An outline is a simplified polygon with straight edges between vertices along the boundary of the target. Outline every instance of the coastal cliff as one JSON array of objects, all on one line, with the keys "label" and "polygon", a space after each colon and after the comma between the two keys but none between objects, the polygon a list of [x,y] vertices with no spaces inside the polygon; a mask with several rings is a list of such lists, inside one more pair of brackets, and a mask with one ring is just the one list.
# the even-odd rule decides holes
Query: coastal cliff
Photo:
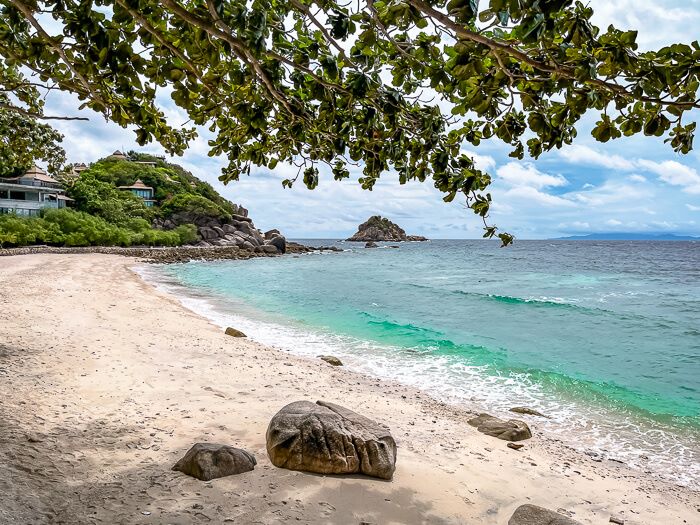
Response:
[{"label": "coastal cliff", "polygon": [[383,241],[399,242],[406,241],[427,241],[428,239],[421,236],[409,235],[400,227],[388,219],[377,215],[371,217],[365,222],[360,225],[357,232],[351,237],[346,240],[349,241],[358,242]]}]

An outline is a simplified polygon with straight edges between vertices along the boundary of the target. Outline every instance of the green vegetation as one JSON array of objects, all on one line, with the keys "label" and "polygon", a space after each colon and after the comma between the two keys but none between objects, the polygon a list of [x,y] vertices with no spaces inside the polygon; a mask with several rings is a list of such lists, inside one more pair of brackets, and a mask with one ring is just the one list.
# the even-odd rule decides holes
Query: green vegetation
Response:
[{"label": "green vegetation", "polygon": [[[182,168],[150,156],[131,152],[130,157],[136,161],[155,163],[155,166],[108,158],[96,162],[76,178],[65,177],[66,194],[73,199],[72,209],[44,210],[40,217],[24,217],[13,215],[0,215],[0,246],[22,246],[34,244],[46,244],[56,246],[91,246],[95,245],[118,246],[146,245],[151,246],[173,246],[192,243],[198,239],[197,228],[192,222],[201,218],[226,220],[241,210],[218,194],[210,184],[201,181]],[[154,189],[155,207],[146,207],[142,199],[128,191],[118,189],[118,186],[132,186],[138,178]],[[170,230],[153,229],[151,225],[154,219],[171,219],[178,226]]]},{"label": "green vegetation", "polygon": [[196,240],[196,228],[192,225],[183,225],[171,231],[153,230],[145,219],[134,218],[122,226],[117,226],[100,217],[69,209],[52,209],[44,211],[40,217],[20,217],[12,214],[0,215],[0,247],[21,246],[36,244],[45,244],[55,246],[128,246],[137,245],[160,246],[176,246]]},{"label": "green vegetation", "polygon": [[60,145],[63,136],[48,125],[40,122],[36,117],[47,118],[43,113],[44,99],[34,83],[29,82],[15,65],[11,65],[0,58],[0,177],[14,177],[22,174],[37,160],[42,160],[48,163],[49,170],[55,172],[65,161],[65,154]]},{"label": "green vegetation", "polygon": [[[299,177],[310,190],[318,186],[322,167],[338,181],[350,176],[348,165],[356,163],[364,169],[358,183],[370,190],[382,174],[395,173],[400,182],[431,180],[449,202],[458,197],[485,221],[491,205],[490,176],[477,168],[462,146],[492,139],[505,143],[514,158],[534,157],[572,143],[580,120],[586,113],[598,116],[592,135],[600,142],[638,134],[663,138],[675,152],[688,153],[692,148],[700,92],[700,44],[692,41],[639,53],[635,30],[601,29],[592,24],[593,10],[582,0],[381,0],[353,3],[336,0],[212,0],[205,2],[106,0],[99,2],[6,0],[0,8],[0,61],[33,69],[47,86],[75,93],[84,105],[123,127],[133,126],[138,144],[158,141],[171,153],[182,153],[197,135],[194,125],[205,126],[213,133],[209,155],[225,155],[229,161],[220,180],[236,180],[256,166],[272,169],[280,162],[296,163],[300,173],[282,183],[290,187]],[[190,119],[191,129],[168,121],[155,95],[164,88]],[[485,237],[499,236],[505,245],[513,239],[485,223]],[[28,106],[12,101],[6,105],[20,113]]]},{"label": "green vegetation", "polygon": [[[81,174],[80,180],[89,179],[87,186],[91,188],[93,180],[108,185],[112,188],[131,185],[137,180],[141,180],[145,185],[153,188],[157,206],[151,212],[154,217],[166,218],[179,211],[187,211],[196,217],[228,218],[239,211],[238,207],[219,195],[210,184],[203,182],[181,167],[164,161],[150,155],[130,152],[129,156],[133,161],[106,158],[92,164],[89,169]],[[69,187],[68,195],[76,199],[73,187]],[[155,166],[138,163],[140,162],[155,163]],[[118,193],[129,193],[114,189]],[[92,212],[89,208],[82,211]],[[91,191],[98,191],[87,188]]]}]

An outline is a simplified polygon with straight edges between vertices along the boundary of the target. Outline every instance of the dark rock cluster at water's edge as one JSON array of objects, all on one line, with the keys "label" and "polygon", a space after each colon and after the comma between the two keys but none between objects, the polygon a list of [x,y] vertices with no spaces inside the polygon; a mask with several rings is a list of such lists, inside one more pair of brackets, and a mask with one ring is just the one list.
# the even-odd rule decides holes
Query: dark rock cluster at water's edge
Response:
[{"label": "dark rock cluster at water's edge", "polygon": [[[280,252],[270,253],[231,246],[190,246],[168,247],[108,247],[102,246],[80,247],[55,247],[42,245],[24,247],[0,249],[0,257],[5,256],[24,255],[44,253],[67,254],[79,254],[96,253],[140,258],[149,263],[179,263],[193,261],[229,260],[249,259],[256,257],[273,257],[280,256]],[[312,247],[292,242],[286,242],[286,254],[293,254],[308,253],[318,251],[344,251],[336,247]]]}]

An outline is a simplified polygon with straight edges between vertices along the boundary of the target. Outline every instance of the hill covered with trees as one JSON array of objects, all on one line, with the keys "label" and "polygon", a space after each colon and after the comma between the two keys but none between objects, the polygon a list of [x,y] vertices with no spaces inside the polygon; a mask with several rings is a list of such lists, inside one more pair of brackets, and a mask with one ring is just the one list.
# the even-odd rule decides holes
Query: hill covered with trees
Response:
[{"label": "hill covered with trees", "polygon": [[[111,156],[100,160],[78,173],[65,174],[61,178],[67,196],[72,199],[71,207],[62,209],[45,209],[37,217],[24,217],[11,214],[0,215],[0,246],[21,246],[35,244],[45,244],[57,246],[132,246],[136,245],[173,246],[202,242],[202,234],[197,230],[213,225],[219,227],[236,219],[247,219],[247,210],[225,199],[209,184],[200,180],[182,167],[149,155],[131,152],[127,159]],[[150,207],[147,202],[124,187],[132,186],[138,180],[153,191]]]}]

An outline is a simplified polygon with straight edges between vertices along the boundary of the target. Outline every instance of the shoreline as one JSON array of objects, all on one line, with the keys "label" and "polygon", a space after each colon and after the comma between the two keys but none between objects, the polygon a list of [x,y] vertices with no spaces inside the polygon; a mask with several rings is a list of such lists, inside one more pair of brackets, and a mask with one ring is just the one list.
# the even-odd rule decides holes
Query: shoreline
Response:
[{"label": "shoreline", "polygon": [[[133,246],[129,247],[113,246],[97,246],[59,247],[43,245],[33,245],[24,247],[6,248],[0,248],[0,257],[9,257],[25,255],[50,254],[60,255],[91,254],[116,255],[127,257],[143,259],[143,262],[158,264],[170,264],[188,262],[193,260],[204,261],[227,260],[244,260],[259,257],[277,257],[285,255],[281,253],[270,254],[260,250],[253,250],[243,249],[236,246],[210,246],[204,247],[188,245],[165,247]],[[294,242],[287,242],[287,254],[291,255],[319,251],[344,251],[335,247],[322,246],[318,247],[307,246]]]},{"label": "shoreline", "polygon": [[[480,434],[465,422],[472,414],[439,402],[415,388],[337,368],[249,341],[232,340],[205,318],[184,308],[179,301],[146,283],[131,268],[137,260],[111,255],[30,255],[2,259],[0,301],[4,340],[0,355],[1,416],[8,426],[0,456],[10,472],[9,482],[0,480],[0,489],[11,496],[0,503],[0,517],[31,517],[33,521],[95,522],[100,519],[115,523],[192,523],[200,513],[218,523],[229,517],[239,523],[280,523],[298,518],[306,523],[505,523],[518,505],[529,503],[564,510],[581,523],[606,523],[610,516],[622,517],[626,523],[691,523],[698,515],[699,493],[658,480],[611,461],[599,463],[538,434],[536,422],[523,416],[535,433],[520,452],[506,448],[506,442]],[[265,453],[264,432],[271,416],[288,402],[302,399],[335,401],[389,426],[398,443],[397,469],[393,482],[381,482],[361,477],[318,476],[272,468]],[[259,465],[250,473],[204,483],[170,472],[169,467],[197,440],[221,442],[249,449],[256,457]]]},{"label": "shoreline", "polygon": [[[545,392],[535,384],[516,385],[509,381],[503,382],[492,376],[484,377],[479,366],[460,368],[459,384],[444,375],[449,364],[442,355],[432,359],[427,356],[416,357],[404,349],[333,333],[306,325],[293,325],[242,300],[219,294],[216,290],[202,289],[182,283],[166,266],[141,265],[132,268],[139,277],[189,310],[203,317],[223,330],[230,326],[240,329],[252,340],[285,353],[314,361],[320,355],[331,355],[341,358],[345,370],[373,379],[412,387],[446,405],[473,415],[486,412],[503,419],[524,419],[509,409],[515,406],[523,406],[544,413],[545,417],[525,418],[527,423],[537,425],[539,439],[553,441],[599,462],[624,464],[635,472],[642,472],[660,481],[683,487],[694,487],[698,478],[693,456],[683,456],[694,449],[696,430],[658,421],[643,413],[616,413],[608,406],[590,401],[586,402],[569,393]],[[653,446],[640,436],[653,433],[663,438],[663,445]],[[673,462],[663,447],[672,448],[677,452]],[[436,382],[435,369],[440,369],[441,383]]]}]

